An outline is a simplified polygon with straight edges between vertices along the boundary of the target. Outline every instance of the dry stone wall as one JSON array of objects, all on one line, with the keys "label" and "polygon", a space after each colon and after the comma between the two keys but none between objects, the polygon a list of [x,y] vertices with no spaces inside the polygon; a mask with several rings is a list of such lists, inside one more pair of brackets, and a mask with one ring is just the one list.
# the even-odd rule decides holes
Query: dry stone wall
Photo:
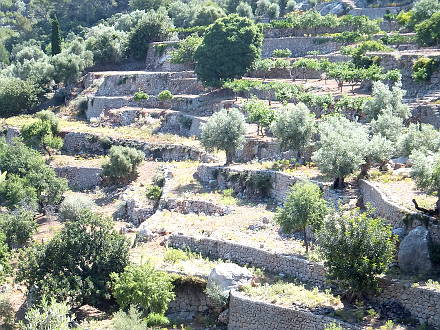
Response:
[{"label": "dry stone wall", "polygon": [[101,175],[102,173],[102,168],[96,167],[89,167],[67,166],[63,166],[61,167],[54,167],[55,171],[59,177],[66,178],[68,181],[69,189],[82,191],[92,189],[99,185],[102,181]]},{"label": "dry stone wall", "polygon": [[334,52],[341,48],[342,44],[334,41],[332,37],[288,37],[286,38],[265,38],[263,44],[262,52],[262,56],[267,58],[272,56],[272,52],[276,49],[287,49],[291,50],[293,57],[299,57],[307,55],[311,51],[316,51],[322,54],[326,54]]},{"label": "dry stone wall", "polygon": [[145,154],[146,159],[151,159],[165,161],[176,161],[195,160],[205,162],[215,161],[217,159],[203,151],[191,146],[187,146],[180,144],[155,144],[133,139],[116,138],[94,134],[78,132],[67,132],[64,136],[64,142],[63,151],[69,154],[106,154],[112,145],[117,145],[131,147],[143,151]]},{"label": "dry stone wall", "polygon": [[229,310],[229,317],[228,330],[252,330],[256,329],[267,330],[277,330],[296,329],[300,330],[319,329],[325,329],[328,325],[333,323],[339,325],[344,329],[362,329],[360,327],[349,324],[324,315],[317,314],[307,310],[293,307],[284,307],[260,301],[256,301],[244,296],[239,293],[232,291],[230,295]]},{"label": "dry stone wall", "polygon": [[268,252],[265,250],[230,242],[202,237],[198,238],[173,234],[168,238],[168,245],[175,248],[184,249],[189,249],[211,258],[229,260],[240,265],[250,265],[268,270],[272,272],[279,273],[294,277],[302,281],[321,287],[325,286],[325,277],[323,265],[311,262],[299,256]]}]

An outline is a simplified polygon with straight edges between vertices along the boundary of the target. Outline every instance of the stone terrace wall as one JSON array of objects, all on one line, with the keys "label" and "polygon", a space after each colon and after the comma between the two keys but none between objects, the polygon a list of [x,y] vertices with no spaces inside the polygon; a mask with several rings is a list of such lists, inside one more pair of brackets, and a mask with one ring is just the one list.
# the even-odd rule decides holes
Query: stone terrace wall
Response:
[{"label": "stone terrace wall", "polygon": [[366,180],[359,180],[359,189],[361,193],[363,200],[364,205],[370,204],[374,207],[375,211],[375,215],[386,219],[395,227],[403,227],[402,219],[404,216],[411,213],[409,210],[390,201],[385,194],[378,189],[373,183]]},{"label": "stone terrace wall", "polygon": [[[182,249],[189,249],[214,259],[226,259],[241,265],[248,265],[262,268],[275,273],[282,273],[300,280],[323,288],[327,287],[324,266],[296,256],[291,256],[269,252],[264,250],[230,242],[207,238],[198,238],[174,234],[169,237],[168,244],[172,247]],[[382,281],[382,293],[373,299],[378,303],[397,302],[421,323],[428,323],[433,326],[440,327],[440,292],[422,287],[411,287],[402,282],[385,280]],[[245,322],[242,329],[256,329],[252,326],[256,321],[269,326],[272,318],[265,316],[264,320],[260,320],[258,315],[267,315],[263,313],[252,314],[248,317],[241,318],[241,312],[230,319],[230,329],[240,329],[240,322]],[[279,318],[292,310],[288,309],[283,312],[279,309]],[[310,329],[314,328],[298,327],[289,329]],[[283,308],[277,306],[269,305],[275,308]],[[266,329],[279,329],[269,327]]]},{"label": "stone terrace wall", "polygon": [[271,272],[282,273],[296,278],[302,281],[321,287],[325,287],[325,278],[323,265],[311,262],[298,256],[275,253],[269,252],[264,250],[235,243],[208,238],[198,238],[181,235],[170,235],[168,242],[169,246],[181,249],[189,249],[211,258],[229,260],[240,265],[249,265],[266,269]]},{"label": "stone terrace wall", "polygon": [[168,90],[173,94],[195,94],[202,93],[205,89],[192,72],[138,72],[107,73],[100,73],[92,72],[88,74],[85,80],[87,85],[93,85],[96,90],[95,95],[100,96],[109,96],[132,95],[140,90],[150,95],[156,95],[164,90]]},{"label": "stone terrace wall", "polygon": [[165,161],[175,161],[196,160],[204,162],[215,161],[215,158],[205,152],[193,147],[180,144],[155,144],[132,139],[114,138],[95,134],[76,132],[65,132],[63,151],[69,154],[77,154],[81,153],[86,154],[106,154],[112,145],[118,145],[132,147],[142,151],[146,154],[146,159],[151,159]]},{"label": "stone terrace wall", "polygon": [[247,192],[244,181],[234,182],[230,178],[235,174],[239,174],[244,177],[246,174],[255,175],[269,175],[272,186],[269,190],[268,195],[278,201],[283,201],[287,194],[290,187],[302,179],[280,172],[269,170],[241,170],[219,166],[210,166],[200,165],[197,171],[197,175],[200,181],[205,184],[214,184],[221,189],[224,189],[232,187],[236,192],[241,192],[245,194],[254,194],[251,191]]},{"label": "stone terrace wall", "polygon": [[382,303],[392,301],[400,303],[408,312],[422,324],[428,324],[438,328],[440,327],[440,292],[424,287],[413,287],[401,282],[394,281],[386,283],[383,287],[383,292],[377,297],[377,301]]},{"label": "stone terrace wall", "polygon": [[440,104],[432,104],[417,103],[413,104],[409,104],[412,109],[412,116],[418,119],[421,123],[432,124],[436,129],[440,129]]},{"label": "stone terrace wall", "polygon": [[313,51],[317,51],[322,54],[326,54],[334,52],[341,48],[342,44],[337,42],[334,42],[332,38],[328,37],[290,37],[286,38],[268,38],[264,39],[262,53],[262,57],[271,57],[273,50],[278,49],[290,49],[293,57],[299,57],[307,55],[308,52]]},{"label": "stone terrace wall", "polygon": [[229,310],[229,318],[228,329],[233,330],[237,329],[244,330],[255,330],[253,329],[266,330],[307,329],[325,329],[327,325],[334,323],[338,324],[345,329],[361,329],[361,328],[323,315],[315,314],[309,311],[305,310],[284,307],[260,301],[256,301],[232,291],[230,295]]},{"label": "stone terrace wall", "polygon": [[64,166],[60,167],[56,167],[54,168],[57,175],[68,180],[69,187],[73,190],[85,190],[92,189],[99,185],[102,181],[101,175],[102,171],[102,168],[92,167],[65,166]]},{"label": "stone terrace wall", "polygon": [[[387,196],[373,183],[366,180],[359,180],[359,187],[363,200],[364,205],[371,204],[375,210],[375,215],[383,218],[389,221],[390,224],[395,228],[401,227],[405,228],[406,226],[403,221],[404,216],[419,215],[419,214],[403,207],[389,200]],[[431,239],[433,243],[440,244],[440,225],[436,224],[431,218],[430,224],[428,228],[430,233]],[[410,230],[422,224],[420,221],[416,220],[408,226],[407,230]]]}]

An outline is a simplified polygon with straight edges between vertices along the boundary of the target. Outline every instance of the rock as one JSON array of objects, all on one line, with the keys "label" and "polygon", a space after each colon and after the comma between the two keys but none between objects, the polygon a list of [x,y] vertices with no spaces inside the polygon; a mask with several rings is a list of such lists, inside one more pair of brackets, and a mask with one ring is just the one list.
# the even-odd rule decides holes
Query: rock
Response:
[{"label": "rock", "polygon": [[269,218],[266,217],[262,217],[261,221],[265,224],[269,224],[270,222]]},{"label": "rock", "polygon": [[394,169],[398,169],[406,166],[408,162],[408,157],[402,157],[404,156],[396,158],[390,160],[390,162],[394,168]]},{"label": "rock", "polygon": [[208,287],[216,286],[226,295],[229,291],[237,288],[251,281],[253,277],[253,275],[247,268],[241,267],[236,264],[232,263],[223,263],[217,265],[211,272],[208,277]]},{"label": "rock", "polygon": [[147,242],[151,241],[154,237],[154,235],[152,231],[147,227],[147,223],[145,222],[141,224],[138,229],[137,238],[139,242]]},{"label": "rock", "polygon": [[406,230],[403,228],[395,228],[394,230],[393,228],[392,234],[398,237],[399,242],[401,242],[403,240],[406,235]]},{"label": "rock", "polygon": [[323,6],[321,10],[320,9],[320,14],[323,15],[333,14],[334,15],[341,15],[345,14],[346,10],[346,6],[344,3],[337,1],[335,2],[331,2]]},{"label": "rock", "polygon": [[401,167],[403,168],[399,168],[396,170],[394,172],[395,175],[398,175],[404,178],[410,178],[411,176],[411,169],[409,168]]},{"label": "rock", "polygon": [[432,269],[432,265],[429,253],[429,232],[424,226],[419,226],[410,231],[400,244],[398,256],[399,267],[403,273],[412,274],[426,274]]},{"label": "rock", "polygon": [[220,315],[218,317],[218,321],[223,324],[228,324],[229,320],[229,309],[224,310],[221,314],[220,312]]}]

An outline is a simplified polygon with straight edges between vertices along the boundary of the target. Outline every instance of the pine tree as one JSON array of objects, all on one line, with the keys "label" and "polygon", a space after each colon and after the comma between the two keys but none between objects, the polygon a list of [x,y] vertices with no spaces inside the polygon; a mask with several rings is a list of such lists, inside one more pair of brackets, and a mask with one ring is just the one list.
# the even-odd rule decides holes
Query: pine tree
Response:
[{"label": "pine tree", "polygon": [[56,16],[56,14],[52,14],[51,17],[52,30],[51,35],[51,44],[52,56],[54,56],[60,53],[61,53],[61,44],[60,25],[58,19]]}]

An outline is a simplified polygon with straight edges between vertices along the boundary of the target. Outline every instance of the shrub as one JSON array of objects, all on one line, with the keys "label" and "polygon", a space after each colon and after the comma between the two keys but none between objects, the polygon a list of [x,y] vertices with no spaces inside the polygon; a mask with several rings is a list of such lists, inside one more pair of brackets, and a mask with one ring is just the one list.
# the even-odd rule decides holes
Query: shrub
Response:
[{"label": "shrub", "polygon": [[8,117],[21,114],[28,112],[36,105],[38,98],[38,91],[35,85],[31,82],[21,80],[17,78],[0,78],[0,117]]},{"label": "shrub", "polygon": [[149,185],[151,186],[147,186],[146,190],[146,194],[147,198],[153,201],[157,201],[161,198],[162,192],[162,188],[158,186],[154,185]]},{"label": "shrub", "polygon": [[264,135],[263,128],[268,128],[271,124],[275,118],[275,114],[274,110],[267,106],[265,102],[256,98],[252,98],[252,99],[246,102],[243,106],[243,111],[247,114],[248,118],[247,118],[250,123],[257,124],[257,135]]},{"label": "shrub", "polygon": [[249,19],[253,19],[254,17],[252,8],[247,2],[243,1],[241,1],[236,8],[236,12],[239,16],[249,18]]},{"label": "shrub", "polygon": [[367,144],[369,140],[367,130],[360,124],[355,122],[351,122],[347,119],[343,117],[338,117],[334,116],[329,118],[321,123],[318,130],[320,134],[319,149],[313,154],[312,159],[318,166],[321,172],[334,178],[336,178],[334,184],[335,189],[344,187],[344,178],[356,170],[364,163],[368,150]]},{"label": "shrub", "polygon": [[144,92],[139,90],[140,91],[135,92],[134,96],[133,97],[134,101],[139,102],[140,102],[144,100],[148,100],[149,99],[149,95],[148,94]]},{"label": "shrub", "polygon": [[95,204],[89,197],[81,195],[68,195],[63,201],[60,206],[59,211],[59,216],[60,220],[65,221],[76,221],[80,219],[85,212],[89,212],[93,210],[96,206]]},{"label": "shrub", "polygon": [[170,62],[176,64],[194,64],[195,60],[194,56],[203,39],[197,35],[193,35],[188,37],[179,43],[177,49],[172,52],[170,58]]},{"label": "shrub", "polygon": [[110,150],[108,162],[103,165],[103,175],[112,179],[118,179],[131,178],[137,174],[137,168],[144,159],[144,153],[136,149],[128,147],[116,146],[112,146]]},{"label": "shrub", "polygon": [[150,10],[142,19],[132,31],[129,36],[128,47],[129,54],[138,59],[145,58],[150,43],[168,40],[172,35],[171,29],[173,28],[172,23],[166,12],[161,10],[155,11]]},{"label": "shrub", "polygon": [[370,120],[377,119],[378,115],[388,110],[395,116],[405,119],[409,118],[410,114],[409,107],[405,104],[403,104],[403,96],[407,93],[398,86],[394,86],[390,88],[381,82],[374,82],[373,85],[372,98],[365,103],[364,106],[363,111]]},{"label": "shrub", "polygon": [[155,10],[160,9],[158,8],[162,6],[166,7],[170,4],[171,0],[129,0],[129,5],[132,10],[140,10],[144,11]]},{"label": "shrub", "polygon": [[58,136],[59,132],[59,122],[54,113],[48,110],[44,110],[36,114],[36,120],[32,123],[23,126],[21,131],[21,135],[24,141],[28,146],[39,149],[43,149],[50,157],[53,150],[58,150],[62,148],[63,144],[63,139]]},{"label": "shrub", "polygon": [[193,26],[204,26],[209,25],[213,23],[218,19],[226,15],[223,9],[214,2],[206,2],[204,3],[203,3],[200,9],[195,16],[195,17],[192,23]]},{"label": "shrub", "polygon": [[166,101],[172,100],[173,98],[173,94],[168,90],[164,90],[160,92],[158,96],[158,99],[163,102]]},{"label": "shrub", "polygon": [[377,275],[381,275],[387,270],[388,266],[393,260],[395,249],[395,239],[392,234],[392,228],[384,223],[382,219],[378,218],[370,218],[367,213],[362,213],[358,210],[348,214],[341,215],[335,214],[326,221],[318,235],[319,250],[325,259],[325,265],[327,269],[329,278],[337,282],[338,286],[354,295],[360,295],[378,291],[378,286]]},{"label": "shrub", "polygon": [[3,232],[6,236],[5,243],[8,245],[9,249],[13,249],[21,247],[29,243],[32,239],[32,235],[36,232],[37,228],[37,223],[34,217],[33,212],[23,209],[19,209],[12,212],[0,214],[0,232]]},{"label": "shrub", "polygon": [[410,124],[408,128],[404,132],[405,134],[401,135],[398,141],[399,148],[404,156],[409,156],[413,151],[417,150],[421,150],[435,152],[440,149],[440,133],[432,125],[426,124]]},{"label": "shrub", "polygon": [[310,142],[315,131],[315,117],[303,103],[300,103],[294,106],[284,107],[277,115],[275,121],[271,129],[275,136],[279,139],[283,150],[295,150],[298,154],[298,158],[301,158],[303,152]]},{"label": "shrub", "polygon": [[26,330],[42,330],[49,329],[66,330],[70,329],[69,324],[74,320],[69,315],[69,309],[68,305],[64,302],[59,303],[55,299],[51,299],[50,301],[45,298],[43,298],[41,302],[41,308],[36,307],[32,308],[26,312],[25,319],[26,322],[21,324],[21,329]]},{"label": "shrub", "polygon": [[218,87],[228,80],[242,77],[252,66],[260,56],[263,38],[261,28],[255,25],[251,20],[235,15],[230,15],[216,21],[213,25],[209,27],[205,35],[202,43],[198,48],[195,55],[196,63],[196,72],[198,77],[204,84],[214,87]]},{"label": "shrub", "polygon": [[412,28],[417,24],[430,19],[436,12],[440,11],[440,1],[436,0],[420,0],[415,2],[409,16],[409,27]]},{"label": "shrub", "polygon": [[8,249],[8,245],[6,243],[6,237],[4,233],[0,231],[0,283],[1,285],[4,281],[6,276],[9,272],[10,270],[10,264],[9,262],[10,258],[10,254]]},{"label": "shrub", "polygon": [[417,81],[422,82],[426,81],[430,81],[431,77],[434,72],[438,70],[439,65],[438,61],[433,59],[424,57],[420,57],[414,62],[413,67],[413,72],[412,77]]},{"label": "shrub", "polygon": [[45,245],[37,245],[27,249],[21,254],[17,279],[22,282],[29,288],[34,288],[35,297],[37,301],[44,296],[53,297],[58,300],[66,300],[74,306],[80,306],[86,304],[94,305],[105,302],[109,297],[107,283],[110,279],[110,273],[121,273],[128,264],[128,256],[129,246],[125,238],[114,230],[112,220],[86,211],[77,221],[67,221],[61,231]]},{"label": "shrub", "polygon": [[322,198],[322,191],[316,184],[310,183],[296,183],[290,190],[283,207],[278,209],[276,214],[275,219],[280,225],[283,230],[288,233],[303,231],[306,250],[308,252],[309,243],[307,233],[307,227],[311,227],[315,231],[319,230],[328,211],[327,205],[326,201]]},{"label": "shrub", "polygon": [[123,309],[127,309],[131,305],[136,305],[146,313],[156,313],[162,315],[167,311],[168,305],[174,298],[172,279],[168,274],[157,270],[151,265],[147,263],[139,266],[130,265],[125,268],[124,272],[111,274],[111,283],[112,293],[118,303]]},{"label": "shrub", "polygon": [[156,313],[150,313],[147,317],[146,319],[146,323],[148,327],[156,327],[160,326],[162,327],[170,325],[170,322],[167,317],[162,314]]},{"label": "shrub", "polygon": [[375,51],[392,51],[392,48],[385,45],[380,41],[371,40],[367,40],[355,46],[347,46],[342,49],[342,53],[352,56],[352,60],[354,64],[357,68],[367,68],[374,64],[377,64],[377,58],[371,57],[365,54],[368,52]]},{"label": "shrub", "polygon": [[125,32],[116,30],[113,26],[107,26],[100,24],[93,27],[86,33],[86,49],[93,53],[93,59],[96,64],[116,64],[121,62],[125,56],[127,45],[128,36]]},{"label": "shrub", "polygon": [[431,46],[438,45],[440,41],[440,13],[438,12],[434,14],[429,18],[425,21],[421,22],[420,24],[416,25],[416,33],[417,33],[416,37],[419,44],[426,46]]},{"label": "shrub", "polygon": [[121,310],[116,313],[113,318],[112,322],[114,330],[143,330],[148,328],[148,325],[146,321],[142,316],[142,314],[135,306],[130,306],[130,307],[127,313]]},{"label": "shrub", "polygon": [[291,50],[289,49],[276,49],[272,52],[272,56],[274,57],[278,57],[287,58],[291,56],[292,54]]},{"label": "shrub", "polygon": [[[0,171],[7,172],[6,181],[0,188],[0,194],[2,197],[2,202],[11,208],[17,207],[22,202],[31,206],[37,203],[40,210],[49,205],[55,205],[61,202],[63,194],[67,189],[67,180],[57,177],[55,171],[46,164],[44,159],[38,152],[27,147],[22,142],[14,141],[11,145],[0,139]],[[15,197],[21,197],[14,200],[10,194],[12,185],[15,187]]]},{"label": "shrub", "polygon": [[224,109],[211,116],[207,122],[202,126],[201,143],[208,150],[224,150],[226,153],[226,164],[230,164],[232,161],[236,150],[242,146],[244,142],[245,126],[245,122],[244,117],[238,110],[234,109],[229,111]]}]

